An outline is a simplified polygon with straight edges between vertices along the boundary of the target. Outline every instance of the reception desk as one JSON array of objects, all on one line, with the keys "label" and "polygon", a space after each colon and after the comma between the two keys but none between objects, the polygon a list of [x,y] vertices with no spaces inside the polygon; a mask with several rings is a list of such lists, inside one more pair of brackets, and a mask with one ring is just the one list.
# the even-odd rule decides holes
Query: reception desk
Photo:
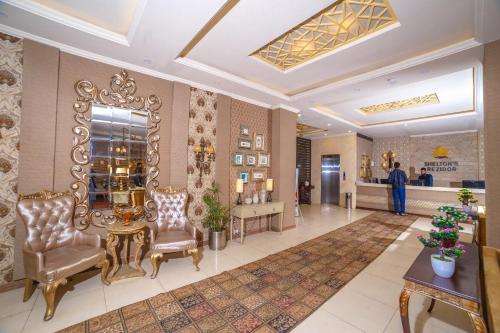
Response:
[{"label": "reception desk", "polygon": [[[406,186],[406,212],[411,213],[425,215],[431,215],[436,213],[438,207],[445,205],[459,205],[457,198],[457,193],[459,188],[410,186],[409,186]],[[371,183],[358,182],[356,183],[357,187],[356,204],[357,208],[366,208],[384,210],[393,210],[393,203],[391,185]],[[471,189],[478,201],[477,205],[485,205],[485,189]]]}]

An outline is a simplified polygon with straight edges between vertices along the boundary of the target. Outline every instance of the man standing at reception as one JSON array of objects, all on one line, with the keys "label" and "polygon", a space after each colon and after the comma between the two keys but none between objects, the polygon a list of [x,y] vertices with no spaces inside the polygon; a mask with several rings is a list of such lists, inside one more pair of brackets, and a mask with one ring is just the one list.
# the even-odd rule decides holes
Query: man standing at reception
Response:
[{"label": "man standing at reception", "polygon": [[400,163],[395,161],[394,165],[394,169],[390,172],[388,180],[392,186],[392,190],[394,205],[394,210],[397,215],[406,216],[405,208],[406,192],[405,186],[408,179],[406,173],[400,169]]}]

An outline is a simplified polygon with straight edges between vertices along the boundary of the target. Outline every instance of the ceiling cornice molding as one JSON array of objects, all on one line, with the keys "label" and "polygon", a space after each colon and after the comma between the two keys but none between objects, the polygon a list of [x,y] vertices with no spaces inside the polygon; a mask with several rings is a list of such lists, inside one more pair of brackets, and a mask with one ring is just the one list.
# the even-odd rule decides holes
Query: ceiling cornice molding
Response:
[{"label": "ceiling cornice molding", "polygon": [[42,37],[34,35],[12,27],[0,24],[0,30],[8,34],[21,38],[29,39],[58,49],[63,52],[110,65],[126,69],[154,77],[170,81],[174,81],[186,84],[193,87],[225,95],[235,99],[254,104],[266,108],[270,108],[271,104],[249,98],[220,89],[214,87],[189,80],[133,64],[94,53],[80,49]]},{"label": "ceiling cornice molding", "polygon": [[272,110],[279,109],[283,109],[297,114],[300,113],[300,109],[298,109],[294,107],[288,105],[282,104],[281,103],[276,105],[275,105],[271,107]]},{"label": "ceiling cornice molding", "polygon": [[437,136],[450,135],[457,134],[472,133],[476,133],[479,131],[476,129],[473,130],[454,131],[452,131],[439,133],[425,134],[420,134],[410,135],[410,137],[422,137]]},{"label": "ceiling cornice molding", "polygon": [[342,80],[334,82],[303,92],[289,96],[291,101],[296,101],[300,99],[323,93],[332,90],[376,78],[390,74],[432,61],[482,45],[482,44],[474,39],[467,39],[467,40],[421,55],[387,66]]},{"label": "ceiling cornice molding", "polygon": [[348,133],[330,134],[325,135],[317,136],[319,135],[309,136],[303,136],[311,140],[320,140],[333,138],[338,137],[344,137],[355,136],[358,134],[355,132],[350,132],[352,133]]},{"label": "ceiling cornice molding", "polygon": [[267,87],[261,84],[245,79],[241,77],[216,68],[186,57],[176,58],[175,61],[176,63],[204,72],[247,87],[287,101],[289,101],[290,97],[280,92]]},{"label": "ceiling cornice molding", "polygon": [[[42,5],[30,0],[1,0],[5,3],[49,20],[97,37],[101,38],[129,47],[130,45],[129,37],[98,26],[75,17],[70,16]],[[131,35],[133,38],[133,34],[138,23],[133,22],[132,25],[134,28]],[[138,17],[134,14],[134,20],[139,19],[142,14]],[[142,11],[144,8],[144,4],[142,4]],[[137,6],[141,6],[141,3]],[[144,0],[140,2],[145,2]]]}]

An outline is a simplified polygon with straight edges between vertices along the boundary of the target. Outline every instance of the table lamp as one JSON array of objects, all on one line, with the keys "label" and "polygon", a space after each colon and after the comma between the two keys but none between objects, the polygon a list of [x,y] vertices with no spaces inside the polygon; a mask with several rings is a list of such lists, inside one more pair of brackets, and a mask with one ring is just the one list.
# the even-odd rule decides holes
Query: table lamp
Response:
[{"label": "table lamp", "polygon": [[237,179],[236,182],[236,193],[238,193],[238,198],[236,203],[237,205],[241,205],[242,204],[241,193],[243,193],[244,190],[244,186],[243,179]]},{"label": "table lamp", "polygon": [[269,202],[272,202],[271,192],[273,191],[273,179],[267,179],[266,182],[267,200],[265,201]]}]

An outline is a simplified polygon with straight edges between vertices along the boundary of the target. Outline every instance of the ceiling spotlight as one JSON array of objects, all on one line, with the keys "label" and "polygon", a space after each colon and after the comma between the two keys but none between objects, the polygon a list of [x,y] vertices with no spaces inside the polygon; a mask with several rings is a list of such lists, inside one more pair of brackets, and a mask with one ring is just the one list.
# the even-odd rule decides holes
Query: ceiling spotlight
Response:
[{"label": "ceiling spotlight", "polygon": [[407,127],[408,127],[408,123],[405,123],[404,126]]},{"label": "ceiling spotlight", "polygon": [[390,84],[392,85],[397,83],[397,80],[393,78],[388,78],[386,81]]},{"label": "ceiling spotlight", "polygon": [[323,136],[327,136],[327,133],[324,133]]},{"label": "ceiling spotlight", "polygon": [[330,123],[328,123],[327,126],[329,127],[333,124]]},{"label": "ceiling spotlight", "polygon": [[300,113],[298,113],[298,117],[301,117],[303,115]]},{"label": "ceiling spotlight", "polygon": [[352,133],[352,130],[348,130],[348,133]]}]

